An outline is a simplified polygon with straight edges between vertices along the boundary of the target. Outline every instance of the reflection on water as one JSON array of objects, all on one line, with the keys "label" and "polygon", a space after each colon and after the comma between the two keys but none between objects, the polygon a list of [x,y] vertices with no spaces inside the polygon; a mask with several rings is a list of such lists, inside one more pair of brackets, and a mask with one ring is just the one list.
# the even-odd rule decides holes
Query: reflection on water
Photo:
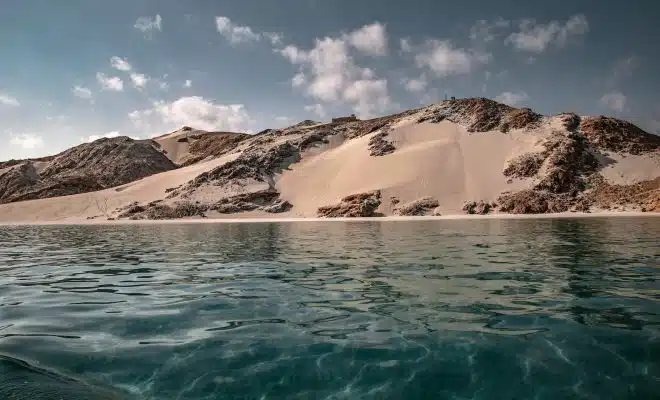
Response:
[{"label": "reflection on water", "polygon": [[[0,227],[0,352],[90,384],[114,387],[131,396],[150,399],[279,398],[429,398],[511,399],[516,398],[651,398],[660,391],[660,221],[654,218],[384,222],[330,222],[178,225]],[[6,378],[23,374],[18,366],[4,370]]]}]

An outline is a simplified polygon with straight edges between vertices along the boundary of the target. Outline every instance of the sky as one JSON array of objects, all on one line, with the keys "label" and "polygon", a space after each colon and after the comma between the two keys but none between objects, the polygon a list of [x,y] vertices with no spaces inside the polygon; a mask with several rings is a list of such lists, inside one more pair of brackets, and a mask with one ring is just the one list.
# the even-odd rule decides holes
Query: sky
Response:
[{"label": "sky", "polygon": [[305,119],[324,120],[353,113],[364,119],[438,102],[447,96],[492,98],[514,106],[529,107],[545,115],[571,111],[584,115],[608,115],[629,120],[650,132],[660,132],[660,49],[655,41],[660,3],[650,0],[577,0],[560,2],[508,0],[406,0],[114,0],[4,0],[0,12],[0,160],[43,156],[105,136],[123,135],[145,139],[186,126],[208,130],[253,132],[290,125]]}]

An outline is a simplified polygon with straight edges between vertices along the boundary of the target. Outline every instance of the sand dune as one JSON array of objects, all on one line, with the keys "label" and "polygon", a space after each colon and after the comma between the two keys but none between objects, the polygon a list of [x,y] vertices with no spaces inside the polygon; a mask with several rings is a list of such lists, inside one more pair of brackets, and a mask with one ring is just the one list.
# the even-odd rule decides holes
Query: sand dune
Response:
[{"label": "sand dune", "polygon": [[116,209],[127,205],[133,202],[147,203],[165,197],[167,189],[183,184],[200,174],[223,164],[237,156],[235,153],[206,162],[158,174],[118,187],[90,193],[12,203],[0,205],[0,221],[10,222],[15,221],[65,221],[77,222],[90,217],[111,213]]},{"label": "sand dune", "polygon": [[[543,212],[556,212],[558,201],[563,210],[579,206],[596,211],[605,202],[629,211],[641,210],[644,201],[659,190],[650,181],[660,176],[660,146],[654,137],[638,135],[629,125],[623,125],[637,142],[627,148],[635,154],[615,150],[619,145],[611,127],[603,137],[592,126],[587,143],[579,134],[580,117],[573,114],[543,117],[526,109],[514,109],[482,98],[445,102],[422,109],[370,120],[336,124],[295,125],[281,130],[270,130],[251,136],[232,133],[210,133],[186,128],[153,139],[173,162],[182,165],[191,155],[190,134],[221,139],[212,151],[195,154],[201,161],[188,166],[150,176],[122,186],[91,193],[0,205],[0,221],[42,221],[79,222],[94,216],[102,220],[118,215],[118,209],[137,201],[144,206],[158,199],[168,206],[184,203],[201,204],[207,217],[225,219],[248,218],[314,218],[322,206],[335,205],[348,195],[378,191],[380,203],[377,212],[386,216],[395,215],[394,197],[399,205],[425,198],[433,198],[434,214],[461,215],[466,201],[496,202],[504,192],[523,193],[520,201],[542,202]],[[542,165],[521,165],[522,170],[513,175],[502,173],[511,163],[528,155],[538,156]],[[596,196],[588,197],[593,176],[603,181]],[[212,206],[233,196],[230,206],[223,211]],[[245,204],[252,201],[262,201],[260,191],[276,203]],[[270,205],[287,203],[280,211],[268,211]],[[536,210],[539,204],[533,204],[521,210]],[[609,127],[622,125],[608,120]],[[634,202],[634,208],[626,208],[627,202]],[[257,192],[257,197],[240,197]],[[647,183],[628,188],[639,181]]]},{"label": "sand dune", "polygon": [[292,212],[301,216],[314,216],[318,207],[335,203],[345,195],[380,189],[385,200],[381,210],[388,215],[392,211],[388,201],[389,197],[396,196],[403,203],[427,196],[431,196],[440,200],[440,210],[444,213],[459,213],[466,198],[493,200],[504,190],[515,190],[526,186],[524,182],[507,183],[502,171],[505,161],[520,154],[538,149],[538,137],[523,133],[504,134],[500,132],[478,133],[469,133],[461,126],[448,122],[436,124],[406,124],[395,129],[388,135],[397,148],[395,152],[383,157],[371,157],[366,146],[373,134],[346,142],[338,147],[304,159],[282,175],[277,185],[282,197],[294,205]]}]

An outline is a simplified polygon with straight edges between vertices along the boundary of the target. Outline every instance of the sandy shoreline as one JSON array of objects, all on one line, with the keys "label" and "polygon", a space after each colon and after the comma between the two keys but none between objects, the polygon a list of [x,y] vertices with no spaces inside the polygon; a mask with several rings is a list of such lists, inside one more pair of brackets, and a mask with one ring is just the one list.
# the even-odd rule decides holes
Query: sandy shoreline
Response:
[{"label": "sandy shoreline", "polygon": [[660,213],[636,212],[610,212],[576,213],[530,214],[514,214],[462,215],[430,216],[395,216],[360,218],[262,218],[258,217],[236,218],[200,218],[157,220],[72,220],[51,221],[0,222],[0,226],[32,226],[55,225],[148,225],[171,224],[211,224],[234,223],[269,223],[322,222],[395,222],[455,220],[494,220],[517,219],[551,219],[600,218],[640,217],[653,218],[660,217]]}]

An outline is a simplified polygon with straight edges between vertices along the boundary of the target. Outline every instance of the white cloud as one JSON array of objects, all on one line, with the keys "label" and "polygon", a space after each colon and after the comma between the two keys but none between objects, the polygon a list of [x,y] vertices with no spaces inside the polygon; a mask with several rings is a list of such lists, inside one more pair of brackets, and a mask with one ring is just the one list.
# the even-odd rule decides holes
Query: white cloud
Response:
[{"label": "white cloud", "polygon": [[490,54],[486,53],[480,53],[460,48],[454,48],[450,41],[444,40],[430,40],[426,42],[423,50],[416,54],[415,59],[417,66],[421,68],[425,67],[433,72],[439,77],[445,77],[454,74],[468,74],[477,64],[487,63],[490,59]]},{"label": "white cloud", "polygon": [[269,40],[273,46],[281,44],[282,42],[283,35],[280,33],[269,32],[265,32],[264,34],[263,32],[263,36]]},{"label": "white cloud", "polygon": [[123,81],[118,77],[110,77],[104,74],[99,72],[96,76],[98,81],[101,86],[103,90],[116,91],[123,91]]},{"label": "white cloud", "polygon": [[131,73],[130,76],[132,82],[135,88],[140,89],[144,88],[149,80],[150,78],[147,76],[143,74],[137,73]]},{"label": "white cloud", "polygon": [[627,99],[625,95],[619,92],[611,92],[607,93],[600,98],[599,103],[602,106],[610,109],[617,112],[622,112],[625,108],[626,103]]},{"label": "white cloud", "polygon": [[315,114],[319,117],[323,119],[325,119],[327,115],[325,108],[320,104],[318,103],[310,105],[307,105],[304,107],[305,111],[311,112]]},{"label": "white cloud", "polygon": [[511,106],[516,106],[520,105],[530,98],[525,92],[504,92],[497,96],[496,96],[494,100]]},{"label": "white cloud", "polygon": [[309,50],[303,50],[295,46],[290,45],[276,51],[292,63],[299,66],[299,70],[292,79],[292,86],[302,88],[308,96],[324,102],[346,103],[352,106],[355,111],[363,116],[369,116],[376,111],[382,111],[390,105],[391,101],[386,80],[377,78],[373,70],[361,67],[356,64],[350,53],[350,49],[354,48],[358,51],[365,51],[354,45],[361,42],[357,38],[372,35],[374,29],[367,26],[337,38],[327,37],[315,40],[314,47]]},{"label": "white cloud", "polygon": [[188,88],[190,88],[192,85],[192,81],[190,80],[186,80],[183,85],[183,87]]},{"label": "white cloud", "polygon": [[72,94],[77,97],[88,100],[92,99],[92,93],[90,89],[88,88],[76,85],[71,90]]},{"label": "white cloud", "polygon": [[354,47],[361,52],[368,55],[379,56],[387,55],[387,43],[388,43],[385,26],[378,22],[377,22],[364,26],[350,33],[347,37],[348,42]]},{"label": "white cloud", "polygon": [[475,25],[471,27],[470,32],[470,39],[477,42],[489,43],[495,39],[497,35],[497,31],[510,26],[510,22],[501,18],[498,19],[491,22],[484,20],[479,20]]},{"label": "white cloud", "polygon": [[131,64],[125,59],[122,58],[117,56],[113,56],[110,60],[112,68],[114,68],[121,71],[130,71],[132,68]]},{"label": "white cloud", "polygon": [[402,83],[407,91],[413,93],[419,93],[424,91],[428,85],[427,79],[423,76],[419,78],[409,78],[403,79]]},{"label": "white cloud", "polygon": [[0,105],[2,105],[16,107],[20,106],[20,102],[14,97],[7,94],[0,93]]},{"label": "white cloud", "polygon": [[41,148],[44,146],[44,141],[42,137],[37,135],[29,134],[10,134],[10,140],[9,142],[11,146],[19,147],[22,149],[29,150]]},{"label": "white cloud", "polygon": [[276,121],[281,122],[287,122],[291,120],[291,118],[284,116],[276,116],[275,119]]},{"label": "white cloud", "polygon": [[538,53],[543,53],[550,44],[561,46],[565,45],[571,36],[578,36],[586,34],[589,30],[587,18],[582,13],[571,17],[563,24],[557,21],[552,21],[547,24],[536,24],[536,21],[529,19],[524,20],[519,24],[520,31],[512,33],[506,40],[506,43],[512,44],[517,50]]},{"label": "white cloud", "polygon": [[134,27],[149,36],[155,31],[162,31],[162,17],[158,14],[154,17],[150,17],[146,16],[140,17],[135,21]]},{"label": "white cloud", "polygon": [[114,138],[119,136],[119,132],[117,131],[113,131],[102,135],[91,135],[86,138],[87,139],[83,139],[84,142],[92,142],[97,140],[101,138]]},{"label": "white cloud", "polygon": [[241,131],[247,130],[247,126],[250,122],[250,117],[243,104],[224,105],[222,104],[217,104],[198,96],[191,97],[183,97],[171,103],[158,103],[154,105],[155,111],[162,117],[164,122],[180,125],[185,125],[204,130],[218,130]]},{"label": "white cloud", "polygon": [[251,27],[238,25],[234,24],[229,18],[222,16],[216,16],[216,27],[218,32],[226,38],[233,44],[236,44],[254,41],[258,41],[261,39],[261,35],[252,31]]}]

